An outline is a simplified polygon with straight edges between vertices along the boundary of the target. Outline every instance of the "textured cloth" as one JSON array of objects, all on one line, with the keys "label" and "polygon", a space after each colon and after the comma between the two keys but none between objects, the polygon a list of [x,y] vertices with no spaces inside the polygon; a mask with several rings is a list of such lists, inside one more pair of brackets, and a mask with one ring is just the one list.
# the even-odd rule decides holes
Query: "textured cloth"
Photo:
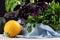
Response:
[{"label": "textured cloth", "polygon": [[34,27],[30,33],[26,33],[27,31],[28,30],[24,29],[26,31],[25,34],[27,35],[20,35],[16,37],[20,37],[33,38],[47,38],[56,37],[60,37],[60,31],[54,31],[50,26],[46,25],[45,25],[41,23],[42,24],[36,24],[35,29]]},{"label": "textured cloth", "polygon": [[32,37],[36,36],[34,37],[41,37],[39,38],[46,37],[50,37],[48,38],[53,37],[60,37],[60,35],[59,31],[57,32],[53,30],[50,26],[42,24],[37,24],[35,28],[27,35],[31,37]]}]

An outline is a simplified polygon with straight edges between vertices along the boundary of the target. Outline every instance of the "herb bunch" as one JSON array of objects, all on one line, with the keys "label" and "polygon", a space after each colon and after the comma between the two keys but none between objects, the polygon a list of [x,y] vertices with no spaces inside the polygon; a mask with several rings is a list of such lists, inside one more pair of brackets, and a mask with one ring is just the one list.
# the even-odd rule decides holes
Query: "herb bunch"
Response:
[{"label": "herb bunch", "polygon": [[[14,14],[16,13],[12,14],[11,13],[13,12],[9,13],[8,12],[8,16],[4,17],[8,19],[12,19],[16,20],[17,19],[18,21],[18,18],[22,19],[23,21],[24,19],[26,24],[29,23],[33,24],[34,26],[39,23],[42,23],[48,25],[54,29],[55,30],[60,30],[60,4],[57,2],[56,4],[54,0],[50,3],[42,2],[37,2],[35,3],[34,1],[30,3],[26,4],[25,2],[21,3],[20,6],[18,14]],[[12,15],[11,17],[10,15],[10,13]]]}]

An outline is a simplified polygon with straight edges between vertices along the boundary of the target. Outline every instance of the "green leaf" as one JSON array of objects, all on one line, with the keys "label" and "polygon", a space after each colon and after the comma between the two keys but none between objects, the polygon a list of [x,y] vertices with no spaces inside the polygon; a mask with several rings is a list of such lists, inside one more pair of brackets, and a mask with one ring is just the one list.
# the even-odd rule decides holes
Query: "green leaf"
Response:
[{"label": "green leaf", "polygon": [[21,4],[22,0],[6,0],[5,3],[6,10],[7,14],[9,11],[12,12],[14,8],[18,3],[19,1]]},{"label": "green leaf", "polygon": [[11,8],[11,12],[13,12],[13,10],[17,4],[17,2],[14,4],[13,5]]},{"label": "green leaf", "polygon": [[53,0],[50,4],[50,5],[52,9],[55,9],[56,6],[54,5],[56,5],[55,0]]},{"label": "green leaf", "polygon": [[32,28],[30,25],[29,27],[27,27],[28,32],[31,32]]},{"label": "green leaf", "polygon": [[20,2],[24,2],[21,0],[20,0]]},{"label": "green leaf", "polygon": [[34,3],[34,0],[30,0],[30,3]]}]

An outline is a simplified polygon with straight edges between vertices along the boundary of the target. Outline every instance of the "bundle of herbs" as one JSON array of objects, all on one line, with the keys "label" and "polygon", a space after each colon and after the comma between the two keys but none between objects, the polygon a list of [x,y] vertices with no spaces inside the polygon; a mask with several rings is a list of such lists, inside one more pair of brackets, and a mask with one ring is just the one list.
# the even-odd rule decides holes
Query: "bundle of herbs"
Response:
[{"label": "bundle of herbs", "polygon": [[[24,25],[26,25],[28,23],[32,24],[35,28],[35,26],[36,24],[41,23],[48,25],[55,30],[55,31],[60,30],[60,5],[58,1],[56,4],[54,0],[50,3],[44,2],[36,2],[35,4],[34,0],[33,1],[29,1],[31,2],[27,4],[24,2],[21,3],[20,6],[18,14],[16,16],[16,13],[14,14],[15,16],[13,16],[13,15],[9,17],[9,16],[12,12],[7,14],[9,15],[4,17],[5,18],[10,19],[10,18],[15,20],[16,18],[18,20],[19,17],[20,19],[24,20]],[[33,26],[31,26],[26,29],[31,30],[31,27]],[[13,19],[13,17],[14,17],[14,18]]]}]

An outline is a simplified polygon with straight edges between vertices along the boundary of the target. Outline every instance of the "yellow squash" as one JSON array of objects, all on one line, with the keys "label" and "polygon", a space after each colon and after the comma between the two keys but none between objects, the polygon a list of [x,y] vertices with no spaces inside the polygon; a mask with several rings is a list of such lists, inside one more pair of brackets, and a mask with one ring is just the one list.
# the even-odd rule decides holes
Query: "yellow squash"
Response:
[{"label": "yellow squash", "polygon": [[14,20],[11,20],[7,22],[4,27],[4,33],[8,35],[10,37],[14,37],[20,33],[22,29],[22,27],[18,22]]}]

